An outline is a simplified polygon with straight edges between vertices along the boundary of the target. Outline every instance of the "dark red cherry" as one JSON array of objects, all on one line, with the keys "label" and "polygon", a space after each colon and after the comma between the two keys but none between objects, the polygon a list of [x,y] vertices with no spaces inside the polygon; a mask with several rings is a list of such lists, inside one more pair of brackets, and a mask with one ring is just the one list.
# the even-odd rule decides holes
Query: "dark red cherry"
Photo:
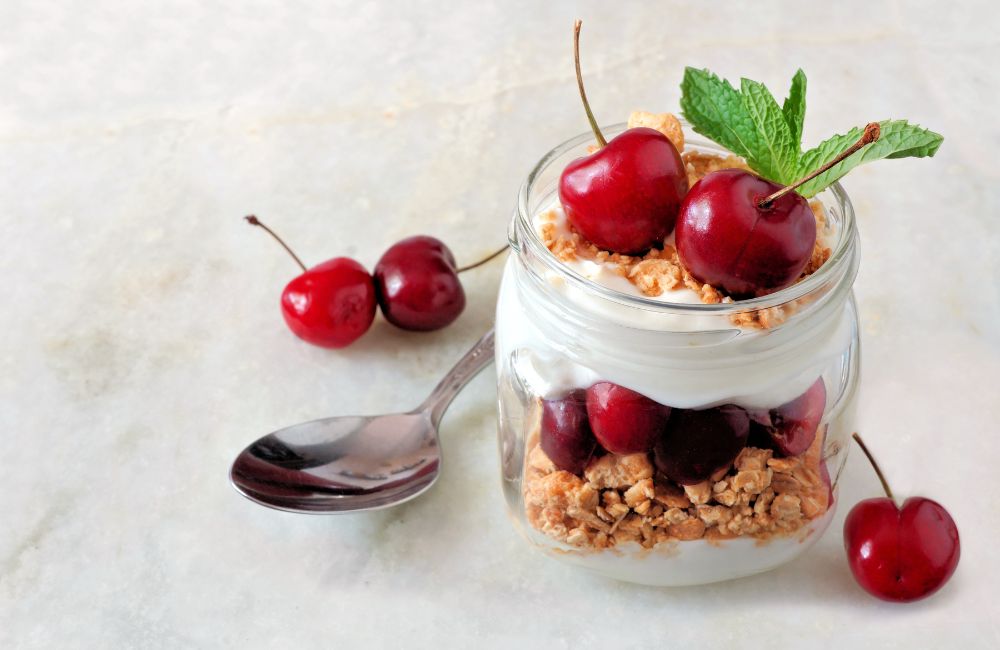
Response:
[{"label": "dark red cherry", "polygon": [[759,204],[766,198],[784,187],[738,169],[726,169],[707,174],[690,189],[680,207],[676,230],[676,248],[681,261],[690,273],[700,281],[716,286],[737,299],[767,294],[791,285],[802,273],[812,254],[816,238],[816,221],[807,201],[796,192],[787,192],[763,208]]},{"label": "dark red cherry", "polygon": [[594,453],[597,443],[589,425],[586,404],[586,391],[578,389],[559,399],[543,400],[540,436],[540,445],[542,449],[557,468],[576,474],[581,474]]},{"label": "dark red cherry", "polygon": [[814,441],[826,406],[826,393],[824,381],[819,377],[806,392],[793,400],[770,411],[770,422],[765,428],[770,440],[772,448],[782,456],[797,456],[805,452]]},{"label": "dark red cherry", "polygon": [[626,130],[593,154],[573,161],[563,170],[559,185],[559,196],[569,222],[581,235],[601,249],[624,254],[637,254],[662,245],[664,239],[673,229],[681,202],[688,189],[687,175],[679,153],[667,137],[653,129],[641,127]]},{"label": "dark red cherry", "polygon": [[438,239],[427,236],[416,236],[402,240],[388,249],[375,266],[374,275],[379,304],[386,319],[393,324],[406,330],[429,331],[443,328],[455,320],[463,311],[465,304],[465,294],[457,274],[457,269],[454,257],[446,245]]},{"label": "dark red cherry", "polygon": [[723,406],[701,410],[674,410],[663,432],[656,442],[654,449],[656,468],[669,478],[682,485],[696,484],[706,480],[716,472],[729,466],[747,443],[750,421],[746,411],[735,405]]},{"label": "dark red cherry", "polygon": [[299,337],[312,344],[332,348],[346,347],[367,331],[374,319],[376,302],[374,285],[371,277],[362,265],[350,258],[338,257],[322,263],[309,269],[289,282],[281,294],[281,310],[288,327]]},{"label": "dark red cherry", "polygon": [[960,541],[956,524],[946,509],[935,501],[921,497],[908,498],[900,509],[890,497],[865,499],[853,507],[844,523],[844,542],[850,568],[859,585],[871,594],[881,599],[896,602],[909,602],[929,596],[939,589],[954,573],[960,557]]},{"label": "dark red cherry", "polygon": [[627,388],[608,382],[599,382],[586,390],[586,407],[591,429],[599,444],[608,451],[618,454],[627,454],[648,451],[670,418],[671,409]]}]

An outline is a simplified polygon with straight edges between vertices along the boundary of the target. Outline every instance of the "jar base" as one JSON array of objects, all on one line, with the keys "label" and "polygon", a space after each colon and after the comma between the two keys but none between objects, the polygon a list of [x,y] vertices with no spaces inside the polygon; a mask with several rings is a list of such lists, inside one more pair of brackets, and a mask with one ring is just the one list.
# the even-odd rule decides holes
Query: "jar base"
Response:
[{"label": "jar base", "polygon": [[810,548],[823,534],[831,522],[836,506],[836,501],[825,513],[791,535],[763,540],[745,537],[714,541],[704,540],[680,541],[646,550],[636,543],[630,543],[621,547],[597,552],[592,551],[582,552],[569,545],[558,543],[536,532],[527,531],[532,542],[548,555],[608,578],[650,586],[677,587],[700,585],[746,577],[771,570],[796,558]]}]

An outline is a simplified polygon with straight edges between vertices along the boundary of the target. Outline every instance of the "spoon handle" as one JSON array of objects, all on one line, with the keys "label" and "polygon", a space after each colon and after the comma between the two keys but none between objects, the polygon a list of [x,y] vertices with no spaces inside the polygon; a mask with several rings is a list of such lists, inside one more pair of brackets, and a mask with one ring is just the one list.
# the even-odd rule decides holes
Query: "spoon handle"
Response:
[{"label": "spoon handle", "polygon": [[440,382],[418,410],[428,412],[435,427],[438,425],[445,411],[455,397],[465,386],[468,382],[493,361],[494,355],[494,330],[491,328],[457,363]]}]

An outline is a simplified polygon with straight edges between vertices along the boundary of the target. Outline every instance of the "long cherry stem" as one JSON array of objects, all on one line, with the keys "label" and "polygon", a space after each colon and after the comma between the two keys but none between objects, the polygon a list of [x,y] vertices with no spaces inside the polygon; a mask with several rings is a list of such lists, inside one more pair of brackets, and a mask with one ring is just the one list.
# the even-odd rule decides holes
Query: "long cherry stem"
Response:
[{"label": "long cherry stem", "polygon": [[586,96],[581,70],[579,41],[582,21],[578,19],[574,25],[574,58],[577,82],[580,96],[586,112],[588,120],[600,147],[606,146],[607,142],[600,129],[594,116]]},{"label": "long cherry stem", "polygon": [[831,161],[798,181],[776,192],[762,200],[758,205],[762,210],[768,208],[773,201],[803,185],[831,168],[853,154],[861,148],[878,140],[880,136],[880,125],[875,122],[867,124],[863,134],[858,141]]},{"label": "long cherry stem", "polygon": [[890,500],[895,501],[894,496],[878,464],[858,433],[854,432],[852,436],[867,457],[878,477],[882,485],[887,496]]},{"label": "long cherry stem", "polygon": [[308,270],[307,268],[299,258],[292,250],[278,235],[262,222],[255,215],[248,215],[244,219],[252,225],[262,228],[274,238],[291,256],[304,272]]},{"label": "long cherry stem", "polygon": [[508,249],[509,245],[506,245],[488,256],[472,264],[458,268],[455,273],[461,273],[476,268],[485,264],[492,260],[503,253]]}]

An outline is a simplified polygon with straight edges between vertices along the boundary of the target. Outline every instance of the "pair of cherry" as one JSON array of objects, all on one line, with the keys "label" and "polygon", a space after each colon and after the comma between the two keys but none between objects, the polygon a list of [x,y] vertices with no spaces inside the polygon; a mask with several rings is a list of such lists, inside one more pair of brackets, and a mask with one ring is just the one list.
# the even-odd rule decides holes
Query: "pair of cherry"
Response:
[{"label": "pair of cherry", "polygon": [[415,331],[433,331],[447,326],[461,314],[465,305],[465,295],[458,274],[487,262],[503,252],[505,248],[474,264],[459,268],[450,249],[438,239],[427,236],[410,237],[391,246],[378,261],[371,275],[357,260],[346,257],[334,258],[308,269],[293,251],[268,227],[252,215],[245,218],[251,224],[263,228],[282,245],[304,272],[292,279],[281,293],[282,314],[289,328],[303,340],[322,347],[342,348],[355,341],[366,332],[373,322],[377,303],[387,321],[400,328]]},{"label": "pair of cherry", "polygon": [[574,29],[574,55],[579,93],[589,122],[599,146],[599,151],[569,163],[560,176],[559,195],[570,225],[594,245],[611,252],[637,256],[664,244],[664,238],[674,230],[678,257],[692,276],[738,299],[764,295],[791,285],[798,279],[812,256],[817,234],[815,219],[806,199],[793,190],[880,137],[878,124],[870,124],[861,140],[828,163],[787,188],[740,169],[727,169],[711,172],[689,189],[685,166],[676,148],[664,134],[647,127],[631,128],[606,142],[589,105],[583,85],[579,56],[579,20]]},{"label": "pair of cherry", "polygon": [[657,469],[672,480],[685,486],[703,482],[729,466],[748,442],[760,447],[772,448],[778,455],[793,456],[801,454],[812,444],[826,405],[826,392],[822,379],[818,379],[805,393],[789,402],[772,409],[750,411],[731,404],[700,410],[671,408],[628,388],[609,382],[599,382],[584,390],[576,390],[561,398],[543,401],[540,444],[557,468],[580,474],[594,454],[602,450],[618,454],[653,452]]}]

